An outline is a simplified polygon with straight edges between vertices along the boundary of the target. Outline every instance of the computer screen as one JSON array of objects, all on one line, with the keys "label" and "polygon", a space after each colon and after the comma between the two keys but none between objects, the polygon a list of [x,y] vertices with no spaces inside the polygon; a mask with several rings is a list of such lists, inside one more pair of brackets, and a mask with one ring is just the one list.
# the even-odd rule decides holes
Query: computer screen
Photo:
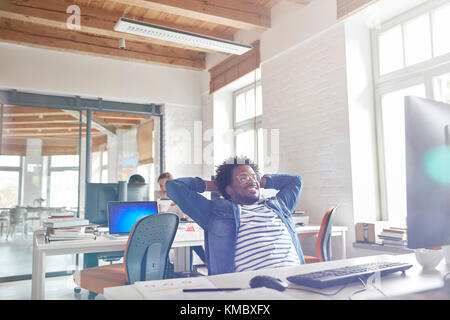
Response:
[{"label": "computer screen", "polygon": [[107,203],[110,201],[118,201],[118,183],[86,183],[86,196],[85,211],[84,215],[85,219],[88,219],[90,223],[98,224],[102,226],[108,226],[107,207]]},{"label": "computer screen", "polygon": [[85,212],[84,217],[92,223],[98,224],[104,226],[108,226],[107,203],[111,201],[149,201],[149,184],[128,184],[124,182],[119,183],[87,183],[86,188],[86,195]]},{"label": "computer screen", "polygon": [[128,183],[127,186],[127,200],[130,201],[146,201],[150,200],[149,195],[149,184],[132,184]]},{"label": "computer screen", "polygon": [[158,213],[158,207],[156,201],[143,201],[139,202],[108,202],[109,234],[125,234],[130,233],[135,223],[145,216],[153,215]]},{"label": "computer screen", "polygon": [[450,105],[422,98],[407,96],[405,100],[405,134],[406,156],[407,230],[408,247],[413,249],[418,248],[431,248],[450,244],[450,134],[449,130],[450,122]]}]

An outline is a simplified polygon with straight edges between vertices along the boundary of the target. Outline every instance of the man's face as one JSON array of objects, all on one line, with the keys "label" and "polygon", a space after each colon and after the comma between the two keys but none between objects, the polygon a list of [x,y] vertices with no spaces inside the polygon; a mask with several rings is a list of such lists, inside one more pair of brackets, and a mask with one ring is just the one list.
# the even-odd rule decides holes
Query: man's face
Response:
[{"label": "man's face", "polygon": [[236,167],[232,171],[232,175],[231,184],[226,187],[227,192],[236,203],[243,205],[254,204],[259,200],[260,194],[260,188],[259,179],[251,167],[247,165],[241,165]]}]

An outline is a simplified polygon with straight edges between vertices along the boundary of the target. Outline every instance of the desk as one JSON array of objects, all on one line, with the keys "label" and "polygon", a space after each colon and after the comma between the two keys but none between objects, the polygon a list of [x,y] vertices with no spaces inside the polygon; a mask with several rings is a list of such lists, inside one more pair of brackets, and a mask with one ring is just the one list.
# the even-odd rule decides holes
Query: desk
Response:
[{"label": "desk", "polygon": [[[127,239],[111,239],[103,236],[99,237],[95,240],[56,241],[46,243],[43,230],[38,230],[34,232],[33,239],[32,277],[32,286],[31,299],[44,299],[45,295],[45,256],[70,254],[117,251],[123,251],[127,243]],[[189,247],[194,246],[203,245],[203,232],[200,228],[193,232],[184,230],[179,227],[172,245],[175,249],[174,264],[175,271],[189,270],[190,266],[190,252]]]},{"label": "desk", "polygon": [[[366,263],[380,261],[402,261],[412,263],[413,267],[405,272],[405,276],[398,272],[385,276],[380,279],[375,281],[377,287],[389,298],[395,299],[396,297],[403,299],[413,293],[436,289],[442,287],[444,283],[443,276],[450,271],[450,265],[446,265],[444,259],[435,270],[429,271],[424,271],[420,265],[416,262],[414,254],[396,255],[382,255],[324,262],[283,268],[272,269],[216,275],[205,277],[217,287],[232,287],[249,288],[249,282],[251,278],[257,275],[268,275],[277,277],[287,282],[286,277],[297,274],[317,271],[326,269]],[[336,295],[330,297],[302,290],[294,289],[288,289],[284,292],[289,298],[307,300],[315,300],[319,299],[332,300],[347,300],[350,296],[354,299],[386,299],[375,287],[368,286],[368,290],[357,294],[352,295],[357,290],[362,288],[361,282],[355,282],[348,285]],[[142,300],[144,296],[132,285],[124,286],[105,288],[104,293],[105,298],[109,299],[126,300]],[[196,300],[209,300],[208,293],[197,293]],[[322,292],[333,293],[337,291],[341,286],[324,289]],[[271,299],[266,296],[254,297],[259,300]],[[180,292],[176,299],[183,300],[183,293]],[[230,293],[230,300],[235,300],[232,293]],[[172,280],[163,280],[169,282]]]},{"label": "desk", "polygon": [[[32,288],[31,299],[44,299],[45,295],[45,256],[70,254],[117,251],[122,251],[126,248],[127,239],[110,239],[106,237],[100,237],[95,240],[61,241],[46,243],[44,239],[44,230],[38,230],[34,233],[33,240],[32,281]],[[187,232],[180,227],[176,235],[172,247],[175,248],[174,265],[174,271],[178,272],[190,269],[190,246],[204,245],[203,230],[194,232]],[[318,234],[320,226],[301,226],[296,228],[297,233],[300,238],[305,237],[312,237]],[[342,256],[344,259],[346,254],[345,247],[345,234],[348,227],[338,227],[336,226],[332,228],[332,236],[340,236],[342,240]]]}]

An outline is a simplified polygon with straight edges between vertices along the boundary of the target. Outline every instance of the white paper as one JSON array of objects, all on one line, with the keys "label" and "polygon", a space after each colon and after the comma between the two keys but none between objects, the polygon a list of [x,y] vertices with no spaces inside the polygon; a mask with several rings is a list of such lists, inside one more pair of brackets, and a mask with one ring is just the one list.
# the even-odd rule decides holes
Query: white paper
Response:
[{"label": "white paper", "polygon": [[247,289],[232,291],[191,292],[183,292],[182,289],[193,288],[215,288],[217,287],[204,277],[195,277],[193,278],[182,278],[178,279],[137,282],[134,285],[137,290],[143,295],[144,299],[151,300],[289,300],[293,299],[291,296],[279,291],[267,288],[261,288]]},{"label": "white paper", "polygon": [[[203,288],[215,288],[215,286],[207,279],[203,277],[194,277],[190,278],[183,278],[149,281],[135,282],[134,287],[142,294],[145,299],[156,300],[175,299],[176,295],[185,294],[181,291],[184,289]],[[182,297],[177,299],[183,299]]]}]

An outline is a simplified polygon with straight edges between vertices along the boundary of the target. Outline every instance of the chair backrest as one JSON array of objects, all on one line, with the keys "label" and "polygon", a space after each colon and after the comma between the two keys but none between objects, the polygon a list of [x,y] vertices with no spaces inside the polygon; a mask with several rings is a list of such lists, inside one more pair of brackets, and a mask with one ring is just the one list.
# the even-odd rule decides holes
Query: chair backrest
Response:
[{"label": "chair backrest", "polygon": [[157,280],[164,279],[166,272],[168,257],[178,227],[179,219],[176,214],[149,215],[141,219],[135,224],[130,234],[124,255],[124,264],[126,269],[127,283],[132,284],[137,281]]},{"label": "chair backrest", "polygon": [[23,222],[24,218],[24,217],[27,212],[26,208],[17,207],[15,208],[10,209],[10,223],[14,225],[15,224],[17,224]]},{"label": "chair backrest", "polygon": [[331,233],[333,222],[333,217],[337,207],[332,207],[328,209],[323,218],[320,226],[319,233],[316,243],[316,248],[317,254],[321,262],[325,261],[329,261],[331,258]]}]

